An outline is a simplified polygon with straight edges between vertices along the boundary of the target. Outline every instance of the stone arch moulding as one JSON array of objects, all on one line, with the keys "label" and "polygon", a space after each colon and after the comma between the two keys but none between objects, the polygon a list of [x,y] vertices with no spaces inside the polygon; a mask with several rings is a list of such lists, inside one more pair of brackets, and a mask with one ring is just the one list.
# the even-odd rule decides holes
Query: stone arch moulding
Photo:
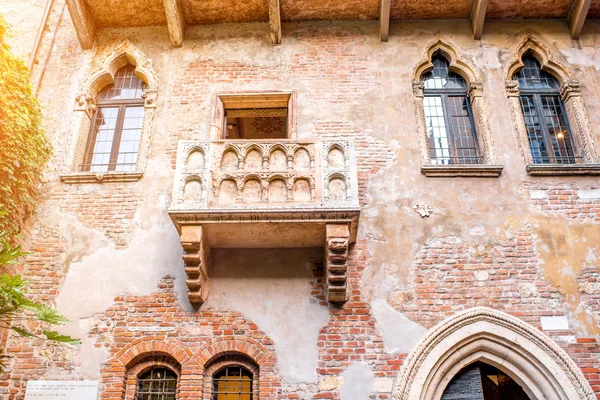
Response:
[{"label": "stone arch moulding", "polygon": [[[424,57],[413,70],[413,92],[415,99],[415,103],[422,159],[422,166],[421,171],[427,176],[451,177],[458,176],[493,177],[499,176],[503,169],[502,165],[497,165],[497,158],[490,128],[489,119],[483,96],[483,85],[475,68],[469,63],[461,58],[457,48],[453,45],[439,37],[427,47]],[[468,83],[468,96],[471,103],[476,132],[483,159],[482,164],[456,165],[433,165],[430,157],[424,107],[424,82],[420,80],[422,75],[433,68],[432,57],[438,51],[449,61],[449,70],[462,76]]]},{"label": "stone arch moulding", "polygon": [[[554,58],[549,48],[541,41],[528,33],[514,51],[514,60],[510,62],[505,75],[505,83],[508,100],[522,155],[527,165],[527,172],[532,175],[555,175],[600,174],[600,161],[594,141],[591,128],[582,94],[580,82],[576,79],[568,68]],[[561,87],[560,94],[565,106],[566,112],[576,149],[583,159],[582,164],[562,164],[556,165],[540,164],[534,165],[530,149],[528,136],[521,107],[519,83],[513,76],[523,67],[522,56],[530,50],[540,64],[543,70],[549,73],[559,80]]]},{"label": "stone arch moulding", "polygon": [[[158,88],[158,78],[146,56],[127,39],[115,47],[103,57],[98,67],[89,74],[76,98],[71,129],[71,141],[61,180],[66,183],[77,183],[111,181],[135,181],[140,179],[145,168],[151,129],[155,111]],[[114,82],[114,76],[119,69],[128,64],[135,65],[135,74],[146,84],[143,92],[144,104],[144,118],[142,124],[142,132],[138,156],[136,172],[113,172],[101,173],[79,172],[77,167],[82,163],[92,117],[96,108],[95,99],[98,92],[106,86]]]},{"label": "stone arch moulding", "polygon": [[406,358],[394,386],[393,400],[440,400],[447,385],[462,368],[476,361],[483,361],[503,371],[520,384],[532,400],[589,400],[595,398],[594,392],[578,367],[565,351],[550,338],[538,330],[517,318],[505,313],[485,307],[476,307],[456,314],[433,327]]}]

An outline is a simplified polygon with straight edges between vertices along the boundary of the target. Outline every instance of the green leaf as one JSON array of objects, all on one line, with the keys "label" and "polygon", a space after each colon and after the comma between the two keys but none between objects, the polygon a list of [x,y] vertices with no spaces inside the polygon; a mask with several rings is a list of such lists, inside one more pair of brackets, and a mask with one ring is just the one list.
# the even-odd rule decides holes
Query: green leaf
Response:
[{"label": "green leaf", "polygon": [[62,335],[57,332],[53,331],[43,331],[43,333],[47,340],[49,340],[62,343],[77,344],[81,344],[81,341],[79,339],[70,337],[66,335]]}]

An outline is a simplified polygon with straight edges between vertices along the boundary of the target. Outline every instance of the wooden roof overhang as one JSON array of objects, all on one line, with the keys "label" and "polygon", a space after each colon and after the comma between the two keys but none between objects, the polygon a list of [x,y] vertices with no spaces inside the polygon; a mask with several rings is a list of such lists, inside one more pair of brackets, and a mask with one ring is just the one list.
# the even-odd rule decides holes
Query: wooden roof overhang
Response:
[{"label": "wooden roof overhang", "polygon": [[564,19],[568,25],[572,39],[579,39],[586,17],[600,18],[600,0],[452,0],[448,1],[428,0],[216,0],[66,0],[69,11],[81,45],[85,49],[91,48],[94,42],[96,29],[105,28],[151,26],[167,26],[172,45],[177,47],[182,45],[186,25],[253,22],[265,22],[269,26],[273,44],[281,43],[281,23],[292,21],[323,20],[378,20],[380,27],[380,39],[387,42],[390,21],[409,20],[470,19],[474,40],[482,37],[485,19]]}]

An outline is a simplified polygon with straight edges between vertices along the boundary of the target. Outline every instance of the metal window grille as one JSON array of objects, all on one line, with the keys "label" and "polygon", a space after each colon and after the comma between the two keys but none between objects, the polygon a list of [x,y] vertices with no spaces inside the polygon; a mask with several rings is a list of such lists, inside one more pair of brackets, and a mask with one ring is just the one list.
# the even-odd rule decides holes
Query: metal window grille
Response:
[{"label": "metal window grille", "polygon": [[213,400],[252,400],[252,373],[243,367],[238,365],[230,365],[217,372],[213,377]]},{"label": "metal window grille", "polygon": [[521,93],[520,101],[529,142],[533,163],[538,164],[572,164],[581,162],[581,157],[577,156],[573,144],[571,132],[566,115],[564,104],[560,96],[560,84],[556,78],[541,69],[541,65],[531,53],[526,53],[523,57],[524,68],[515,74],[514,79],[518,80]]},{"label": "metal window grille", "polygon": [[479,164],[482,160],[478,147],[478,142],[470,103],[467,93],[468,84],[460,75],[450,71],[448,61],[439,54],[434,54],[432,61],[434,68],[430,71],[423,74],[421,78],[424,83],[424,108],[430,158],[433,164]]},{"label": "metal window grille", "polygon": [[84,162],[81,166],[82,171],[100,172],[113,171],[133,171],[136,167],[144,114],[143,83],[134,73],[135,67],[129,65],[120,69],[115,76],[115,82],[101,90],[97,97],[97,108],[93,116],[91,127],[85,154]]},{"label": "metal window grille", "polygon": [[166,368],[160,367],[154,367],[139,378],[138,379],[138,389],[136,395],[136,400],[176,400],[177,384],[177,375],[172,371]]}]

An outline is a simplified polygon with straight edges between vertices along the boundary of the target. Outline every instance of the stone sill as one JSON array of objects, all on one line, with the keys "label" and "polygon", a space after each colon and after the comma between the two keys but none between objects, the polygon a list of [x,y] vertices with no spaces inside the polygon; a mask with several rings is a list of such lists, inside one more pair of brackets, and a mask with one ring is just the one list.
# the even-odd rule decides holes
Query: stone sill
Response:
[{"label": "stone sill", "polygon": [[82,172],[80,173],[73,173],[60,175],[60,180],[64,183],[71,184],[94,183],[117,182],[134,182],[140,180],[144,174],[140,172],[107,172],[103,173],[93,172]]},{"label": "stone sill", "polygon": [[423,165],[421,168],[421,172],[428,177],[496,177],[500,176],[503,170],[503,165],[475,164],[458,164],[456,165]]},{"label": "stone sill", "polygon": [[533,164],[527,165],[526,169],[528,174],[534,176],[566,176],[570,175],[574,176],[579,175],[600,175],[600,164],[596,163],[590,163],[588,164]]}]

